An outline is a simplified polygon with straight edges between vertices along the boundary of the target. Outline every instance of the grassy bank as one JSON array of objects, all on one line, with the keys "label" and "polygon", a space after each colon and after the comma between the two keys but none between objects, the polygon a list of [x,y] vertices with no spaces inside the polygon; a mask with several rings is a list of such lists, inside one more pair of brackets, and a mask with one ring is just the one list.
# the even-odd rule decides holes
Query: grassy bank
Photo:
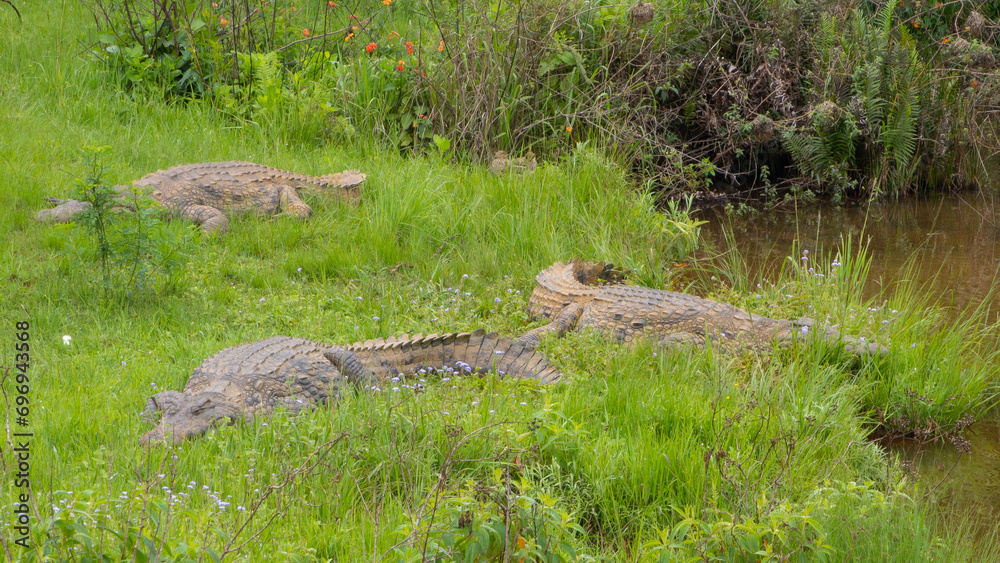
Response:
[{"label": "grassy bank", "polygon": [[[15,464],[5,456],[0,497],[5,555],[16,560],[139,561],[231,560],[358,561],[665,561],[688,558],[878,560],[988,560],[996,550],[973,552],[962,533],[935,530],[900,468],[867,438],[874,428],[901,432],[932,425],[936,439],[990,407],[996,394],[988,331],[975,319],[948,327],[913,293],[900,292],[888,302],[861,302],[857,296],[867,268],[864,252],[794,261],[779,284],[760,288],[735,266],[697,290],[771,316],[812,316],[889,345],[889,358],[858,362],[834,348],[811,344],[770,356],[730,356],[707,350],[622,349],[587,333],[543,344],[543,350],[565,371],[566,382],[550,387],[486,378],[428,379],[427,390],[357,394],[294,418],[283,414],[226,428],[177,447],[142,449],[137,439],[152,426],[139,416],[148,395],[182,387],[197,364],[221,348],[282,333],[338,344],[382,336],[485,328],[515,335],[527,327],[524,310],[536,273],[555,260],[580,257],[610,260],[633,270],[636,283],[663,288],[677,283],[671,267],[691,250],[697,230],[682,211],[664,215],[600,149],[574,144],[530,175],[499,176],[437,156],[402,157],[361,133],[346,143],[277,133],[274,125],[234,120],[207,103],[154,100],[125,93],[81,53],[94,39],[84,8],[70,1],[22,10],[23,25],[0,3],[0,109],[0,229],[8,234],[0,244],[0,310],[4,324],[31,323],[31,550],[14,545]],[[83,146],[111,146],[107,181],[121,183],[181,162],[246,159],[315,175],[355,167],[368,173],[360,206],[347,206],[312,196],[311,220],[238,218],[224,237],[203,237],[178,220],[154,227],[154,240],[180,241],[181,260],[142,288],[116,278],[106,296],[90,233],[80,227],[40,225],[30,219],[47,195],[69,195],[74,179],[85,174],[80,155]]]}]

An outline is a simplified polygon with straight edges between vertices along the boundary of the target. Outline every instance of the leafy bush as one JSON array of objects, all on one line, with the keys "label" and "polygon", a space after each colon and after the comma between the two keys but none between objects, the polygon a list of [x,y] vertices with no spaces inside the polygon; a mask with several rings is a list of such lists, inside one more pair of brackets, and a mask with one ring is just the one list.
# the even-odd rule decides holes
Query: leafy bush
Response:
[{"label": "leafy bush", "polygon": [[[273,137],[305,142],[352,136],[360,129],[399,149],[434,150],[433,135],[448,139],[462,154],[488,160],[496,149],[533,150],[547,156],[564,155],[577,142],[593,138],[615,146],[636,171],[669,192],[761,189],[769,199],[805,181],[811,190],[838,198],[883,195],[930,183],[937,186],[975,183],[986,176],[979,153],[994,140],[998,132],[975,125],[997,101],[992,73],[997,46],[988,22],[997,10],[984,2],[975,19],[964,3],[921,9],[893,1],[872,12],[822,0],[796,4],[759,2],[744,10],[739,1],[656,3],[652,21],[632,17],[628,8],[609,2],[425,2],[318,2],[299,7],[287,0],[242,2],[193,0],[182,5],[161,0],[94,0],[92,7],[101,25],[99,57],[114,70],[122,89],[149,88],[168,96],[205,97],[236,119],[263,126]],[[971,20],[970,30],[946,34],[945,21]]]},{"label": "leafy bush", "polygon": [[[886,494],[873,487],[871,482],[865,484],[833,482],[815,490],[801,503],[782,502],[756,518],[745,518],[723,511],[716,512],[708,519],[700,518],[691,510],[678,510],[682,520],[671,528],[660,530],[657,538],[644,546],[658,556],[657,561],[729,561],[736,562],[785,561],[831,561],[839,558],[829,542],[829,527],[856,528],[866,519],[890,516],[893,502],[910,502],[908,497],[898,491]],[[770,503],[765,496],[757,501],[762,508]]]},{"label": "leafy bush", "polygon": [[816,101],[803,124],[786,128],[781,139],[801,171],[834,191],[838,197],[846,192],[863,192],[873,196],[889,193],[928,179],[931,174],[952,176],[945,181],[964,184],[961,158],[978,139],[957,133],[956,127],[976,115],[953,112],[971,93],[962,87],[972,81],[965,73],[936,68],[926,56],[922,56],[920,47],[907,26],[894,23],[896,2],[888,2],[871,18],[859,9],[851,13],[838,24],[833,17],[824,15],[817,44],[823,53],[816,75],[830,77],[813,87]]},{"label": "leafy bush", "polygon": [[399,532],[406,537],[405,544],[394,550],[400,561],[413,562],[526,561],[543,561],[550,563],[597,561],[601,559],[577,551],[584,531],[565,510],[558,507],[556,499],[535,488],[532,482],[525,479],[516,480],[498,468],[489,480],[464,483],[458,491],[441,493],[435,491],[434,510],[424,516],[416,527],[404,525]]}]

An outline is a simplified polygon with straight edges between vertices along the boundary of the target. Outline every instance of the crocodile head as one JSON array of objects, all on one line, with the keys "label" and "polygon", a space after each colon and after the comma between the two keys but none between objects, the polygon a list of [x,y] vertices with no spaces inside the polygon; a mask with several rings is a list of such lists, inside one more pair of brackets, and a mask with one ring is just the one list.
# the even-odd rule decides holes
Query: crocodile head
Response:
[{"label": "crocodile head", "polygon": [[153,419],[157,413],[161,414],[160,422],[156,427],[141,438],[141,443],[148,445],[167,441],[168,437],[175,443],[198,436],[220,423],[231,424],[242,414],[242,410],[221,393],[209,391],[187,394],[175,391],[166,391],[149,398],[143,415],[148,419]]},{"label": "crocodile head", "polygon": [[840,333],[836,328],[807,317],[802,317],[793,321],[776,321],[781,323],[775,333],[777,344],[779,348],[787,347],[793,342],[802,338],[807,335],[832,343],[842,344],[846,352],[861,357],[884,357],[888,355],[888,348],[874,341],[868,341],[864,338]]},{"label": "crocodile head", "polygon": [[35,216],[35,220],[42,222],[66,223],[73,221],[74,216],[90,208],[92,204],[71,199],[61,200],[54,198],[49,198],[50,202],[56,205],[55,207],[38,211]]}]

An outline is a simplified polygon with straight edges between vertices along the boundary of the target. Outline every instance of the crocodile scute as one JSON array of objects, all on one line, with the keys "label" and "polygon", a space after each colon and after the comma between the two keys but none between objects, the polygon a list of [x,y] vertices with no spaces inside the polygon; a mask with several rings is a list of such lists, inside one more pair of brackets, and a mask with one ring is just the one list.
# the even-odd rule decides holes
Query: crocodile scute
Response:
[{"label": "crocodile scute", "polygon": [[535,347],[543,334],[554,333],[558,336],[578,328],[590,328],[627,345],[641,339],[650,339],[659,345],[692,344],[698,346],[709,343],[727,350],[764,350],[785,346],[810,334],[829,340],[843,342],[847,351],[861,355],[882,355],[887,350],[877,343],[841,334],[835,329],[805,318],[792,321],[756,315],[728,304],[683,293],[623,284],[624,274],[608,263],[587,261],[557,262],[536,276],[536,285],[529,300],[529,317],[533,319],[550,319],[549,323],[522,334],[517,340]]},{"label": "crocodile scute", "polygon": [[423,369],[450,370],[459,374],[495,372],[502,377],[533,379],[543,383],[554,383],[562,375],[545,357],[519,342],[480,330],[474,332],[403,336],[356,343],[346,347],[332,346],[300,338],[280,336],[227,348],[210,357],[194,370],[182,391],[164,391],[149,398],[144,413],[148,420],[160,419],[157,425],[140,439],[146,445],[170,440],[177,442],[196,437],[219,424],[230,424],[268,414],[276,408],[283,408],[293,414],[339,397],[342,389],[372,388],[401,375],[408,378]]},{"label": "crocodile scute", "polygon": [[[309,218],[312,209],[300,199],[299,190],[310,190],[331,195],[338,200],[353,201],[360,197],[359,186],[367,176],[353,169],[318,177],[299,174],[246,161],[228,161],[181,165],[151,173],[133,182],[134,186],[146,192],[150,199],[160,204],[171,213],[200,225],[205,232],[225,232],[230,224],[227,215],[249,213],[272,215],[283,213],[302,218]],[[35,216],[36,220],[44,222],[69,222],[75,214],[89,207],[88,203],[72,200],[48,199],[56,207],[39,211]],[[125,186],[116,186],[122,208],[128,208],[126,193],[129,188]]]}]

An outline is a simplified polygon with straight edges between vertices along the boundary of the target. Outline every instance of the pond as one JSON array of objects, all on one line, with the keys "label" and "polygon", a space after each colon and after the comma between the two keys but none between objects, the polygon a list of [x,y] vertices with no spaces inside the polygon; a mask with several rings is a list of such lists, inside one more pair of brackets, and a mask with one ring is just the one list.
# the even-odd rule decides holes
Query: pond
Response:
[{"label": "pond", "polygon": [[[847,239],[866,244],[872,260],[867,292],[872,297],[899,279],[908,263],[912,263],[911,276],[950,310],[952,318],[969,308],[989,304],[991,320],[996,321],[1000,303],[993,290],[1000,266],[1000,195],[966,193],[847,208],[820,206],[779,208],[754,214],[727,213],[721,208],[701,210],[695,216],[703,220],[702,234],[709,252],[720,253],[728,250],[724,229],[730,229],[739,252],[749,266],[751,275],[758,274],[773,281],[783,260],[807,249],[811,253],[835,251]],[[960,455],[951,444],[922,445],[900,440],[889,445],[920,480],[919,495],[928,494],[942,516],[979,524],[974,534],[994,534],[1000,513],[1000,416],[975,423],[966,433],[972,447],[971,455]]]},{"label": "pond", "polygon": [[733,232],[739,251],[753,270],[770,276],[791,252],[793,243],[810,252],[835,250],[844,238],[866,243],[872,259],[868,291],[875,294],[880,286],[895,281],[908,261],[914,260],[916,280],[922,283],[956,314],[970,305],[976,306],[989,296],[1000,265],[1000,196],[968,194],[931,197],[863,207],[838,208],[823,206],[781,208],[752,215],[727,214],[722,208],[702,210],[696,216],[709,222],[701,228],[706,242],[719,251],[727,250],[722,229],[728,226]]}]

